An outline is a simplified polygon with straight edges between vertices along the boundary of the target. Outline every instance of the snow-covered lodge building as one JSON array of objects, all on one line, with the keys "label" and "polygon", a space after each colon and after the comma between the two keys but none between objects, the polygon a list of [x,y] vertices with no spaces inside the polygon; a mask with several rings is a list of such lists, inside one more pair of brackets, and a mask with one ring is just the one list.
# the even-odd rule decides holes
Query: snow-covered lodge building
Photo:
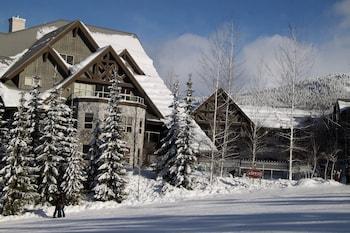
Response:
[{"label": "snow-covered lodge building", "polygon": [[[77,119],[78,136],[82,146],[81,150],[85,153],[89,150],[89,146],[92,136],[92,132],[98,122],[104,118],[108,100],[110,79],[113,70],[117,70],[118,74],[122,77],[121,84],[121,108],[125,130],[125,139],[128,143],[129,153],[129,161],[131,165],[148,163],[156,145],[159,140],[164,117],[169,113],[169,106],[172,100],[171,93],[157,73],[152,60],[148,57],[139,40],[135,34],[99,27],[87,25],[79,21],[71,21],[59,20],[25,29],[25,20],[18,17],[12,17],[9,21],[9,33],[0,33],[0,97],[6,109],[6,115],[11,115],[19,104],[19,96],[21,92],[30,90],[33,85],[33,77],[38,76],[40,80],[40,84],[43,98],[47,98],[49,90],[55,87],[62,89],[61,93],[73,108]],[[197,132],[204,141],[211,142],[199,128]],[[198,148],[203,146],[198,144]]]},{"label": "snow-covered lodge building", "polygon": [[[289,117],[290,113],[290,109],[286,108],[277,108],[266,106],[253,106],[237,104],[231,96],[224,90],[220,88],[200,104],[192,113],[193,117],[208,137],[213,138],[215,103],[215,98],[217,98],[217,103],[215,133],[215,144],[218,150],[217,160],[224,159],[224,167],[225,171],[241,175],[254,166],[258,169],[264,172],[264,177],[269,178],[287,178],[289,167],[288,161],[289,157],[287,148],[288,140],[280,135],[284,133],[288,134],[291,122]],[[296,109],[293,114],[293,124],[296,129],[301,128],[307,125],[313,125],[321,115],[311,111]],[[255,136],[264,135],[257,143],[260,148],[256,156],[257,156],[253,166],[252,153],[249,149],[253,135],[251,135],[254,125],[259,132]],[[294,167],[293,173],[296,174],[312,169],[304,163]],[[303,156],[295,152],[295,159],[297,160]],[[225,132],[225,126],[226,124],[227,136],[225,140],[223,136]],[[225,159],[220,155],[224,149]],[[227,143],[226,148],[222,148],[225,146],[224,139]],[[203,163],[208,158],[202,158]]]}]

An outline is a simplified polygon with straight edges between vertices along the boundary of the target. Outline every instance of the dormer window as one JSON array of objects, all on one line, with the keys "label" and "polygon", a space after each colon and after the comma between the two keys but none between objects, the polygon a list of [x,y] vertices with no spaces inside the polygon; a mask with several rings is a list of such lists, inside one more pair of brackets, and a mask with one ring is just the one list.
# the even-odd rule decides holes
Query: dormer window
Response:
[{"label": "dormer window", "polygon": [[65,60],[68,64],[73,65],[74,65],[74,56],[65,54],[60,54],[64,61]]}]

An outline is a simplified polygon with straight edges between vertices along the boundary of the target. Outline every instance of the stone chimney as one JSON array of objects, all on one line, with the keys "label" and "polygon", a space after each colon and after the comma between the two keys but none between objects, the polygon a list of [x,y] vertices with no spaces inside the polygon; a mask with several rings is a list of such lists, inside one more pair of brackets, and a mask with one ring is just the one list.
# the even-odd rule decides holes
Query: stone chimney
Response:
[{"label": "stone chimney", "polygon": [[9,32],[13,32],[25,29],[25,24],[26,20],[22,18],[21,18],[18,16],[14,16],[9,19]]}]

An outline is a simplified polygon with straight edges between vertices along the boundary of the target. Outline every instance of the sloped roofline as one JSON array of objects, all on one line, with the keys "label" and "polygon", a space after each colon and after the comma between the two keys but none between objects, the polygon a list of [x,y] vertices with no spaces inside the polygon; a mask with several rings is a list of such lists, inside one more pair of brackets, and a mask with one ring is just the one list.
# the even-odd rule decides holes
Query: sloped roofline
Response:
[{"label": "sloped roofline", "polygon": [[[220,88],[216,91],[219,93],[217,94],[222,93],[229,97],[232,103],[238,110],[246,119],[247,120],[253,124],[255,123],[244,113],[244,112],[235,102],[231,96],[222,88]],[[211,95],[198,106],[194,109],[192,114],[196,112],[202,106],[206,103],[209,102],[210,99],[213,98],[216,92],[215,90]]]},{"label": "sloped roofline", "polygon": [[132,65],[136,68],[138,73],[140,74],[138,75],[145,75],[145,74],[138,64],[136,62],[129,52],[127,51],[129,50],[125,49],[121,52],[120,52],[119,56],[121,57],[123,56],[127,56],[130,60],[132,64],[130,65]]},{"label": "sloped roofline", "polygon": [[[81,21],[74,21],[69,24],[65,25],[45,35],[40,39],[35,42],[30,48],[29,51],[25,54],[12,66],[5,72],[1,78],[3,80],[7,80],[12,78],[22,70],[26,66],[36,58],[46,52],[53,44],[59,40],[65,35],[75,28],[78,27],[83,33],[87,38],[89,42],[96,52],[99,47],[97,43],[93,38],[87,29]],[[54,35],[54,33],[59,30],[62,30],[57,35],[53,36],[51,40],[45,41],[45,38],[50,38],[50,35]],[[37,46],[39,47],[33,51],[30,50],[35,48]],[[63,30],[62,29],[62,27],[66,27]],[[24,56],[28,55],[28,57]],[[64,67],[60,67],[64,69]],[[29,53],[32,52],[32,54]]]},{"label": "sloped roofline", "polygon": [[87,63],[76,72],[70,76],[65,79],[59,84],[55,87],[61,88],[65,88],[66,87],[73,82],[89,68],[96,60],[97,59],[102,56],[108,52],[112,53],[113,56],[116,60],[118,64],[125,72],[140,93],[144,96],[146,100],[159,118],[165,118],[142,87],[139,83],[134,76],[126,66],[112,46],[110,46],[110,45],[99,49],[103,50],[97,55],[97,56]]}]

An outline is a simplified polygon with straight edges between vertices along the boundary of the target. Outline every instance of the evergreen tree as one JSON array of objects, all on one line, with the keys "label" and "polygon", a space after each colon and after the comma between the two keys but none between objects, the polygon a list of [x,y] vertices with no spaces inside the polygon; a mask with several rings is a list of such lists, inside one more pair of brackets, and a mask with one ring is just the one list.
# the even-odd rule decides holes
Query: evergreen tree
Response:
[{"label": "evergreen tree", "polygon": [[108,110],[107,116],[104,121],[104,125],[102,129],[102,133],[101,137],[103,142],[100,148],[101,150],[101,154],[97,161],[98,165],[97,183],[94,189],[95,193],[95,199],[103,201],[113,200],[120,202],[126,197],[125,188],[126,182],[124,178],[126,172],[123,163],[123,155],[126,151],[126,144],[122,139],[123,128],[121,124],[121,115],[119,107],[120,95],[120,91],[118,86],[119,82],[117,78],[119,77],[116,72],[114,72],[111,80],[112,84],[110,88],[110,97],[107,112]]},{"label": "evergreen tree", "polygon": [[101,122],[97,121],[93,133],[93,137],[90,143],[90,148],[88,154],[88,160],[89,158],[88,164],[89,162],[88,167],[87,188],[90,192],[94,188],[96,184],[96,180],[98,165],[97,161],[101,154],[101,148],[100,148],[102,144],[101,137],[102,130],[101,129],[100,123]]},{"label": "evergreen tree", "polygon": [[194,164],[197,160],[195,156],[191,147],[192,136],[191,133],[194,126],[193,125],[191,116],[192,106],[192,92],[193,94],[191,78],[190,77],[187,83],[187,94],[185,99],[183,108],[184,112],[180,116],[180,121],[178,134],[175,142],[177,150],[175,162],[172,165],[170,169],[170,183],[178,187],[191,188],[191,180],[190,175],[192,171]]},{"label": "evergreen tree", "polygon": [[59,98],[59,93],[57,89],[52,89],[50,95],[48,104],[48,108],[45,119],[43,121],[43,131],[45,132],[40,139],[40,145],[37,149],[38,156],[37,158],[40,171],[39,184],[39,191],[41,198],[42,202],[52,202],[55,196],[59,190],[59,169],[63,160],[63,156],[65,155],[66,151],[64,151],[65,146],[61,144],[63,143],[65,135],[61,132],[64,127],[62,124],[63,120],[62,114],[60,111],[61,98]]},{"label": "evergreen tree", "polygon": [[66,195],[68,202],[72,204],[78,204],[81,199],[81,196],[83,187],[83,183],[85,180],[84,164],[83,153],[79,150],[79,146],[77,138],[77,131],[74,127],[74,120],[71,113],[69,128],[69,133],[68,137],[71,141],[69,150],[71,154],[66,158],[67,166],[63,178],[63,182],[61,186],[63,191]]},{"label": "evergreen tree", "polygon": [[158,158],[156,167],[156,171],[158,175],[168,181],[173,180],[170,173],[170,169],[173,165],[176,158],[177,152],[176,140],[177,140],[179,125],[179,110],[178,89],[178,85],[177,81],[174,85],[173,100],[172,104],[169,106],[172,110],[171,114],[167,118],[167,123],[166,125],[167,129],[167,133],[165,137],[161,141],[161,148],[156,151],[155,153]]},{"label": "evergreen tree", "polygon": [[35,179],[33,175],[34,171],[33,164],[33,158],[31,152],[31,140],[28,122],[27,119],[27,110],[24,105],[25,100],[22,94],[18,111],[14,116],[14,120],[13,124],[14,128],[10,131],[11,139],[8,146],[6,155],[4,159],[6,163],[5,167],[0,171],[4,188],[1,197],[2,215],[13,215],[21,212],[26,204],[33,203],[38,195],[36,191],[37,188],[35,183]]},{"label": "evergreen tree", "polygon": [[40,124],[44,117],[44,112],[43,101],[40,95],[39,77],[35,76],[34,79],[34,85],[32,89],[29,93],[29,97],[27,102],[28,110],[27,116],[28,118],[28,123],[30,128],[31,144],[32,149],[31,153],[34,154],[36,160],[37,154],[35,150],[40,144],[40,139],[42,135],[42,133],[40,129]]},{"label": "evergreen tree", "polygon": [[[4,108],[3,104],[0,101],[0,170],[4,167],[6,162],[5,160],[6,150],[8,142],[8,131],[6,125],[7,122],[5,121],[3,116],[5,111]],[[1,194],[3,187],[1,181],[0,184],[0,194]]]}]

